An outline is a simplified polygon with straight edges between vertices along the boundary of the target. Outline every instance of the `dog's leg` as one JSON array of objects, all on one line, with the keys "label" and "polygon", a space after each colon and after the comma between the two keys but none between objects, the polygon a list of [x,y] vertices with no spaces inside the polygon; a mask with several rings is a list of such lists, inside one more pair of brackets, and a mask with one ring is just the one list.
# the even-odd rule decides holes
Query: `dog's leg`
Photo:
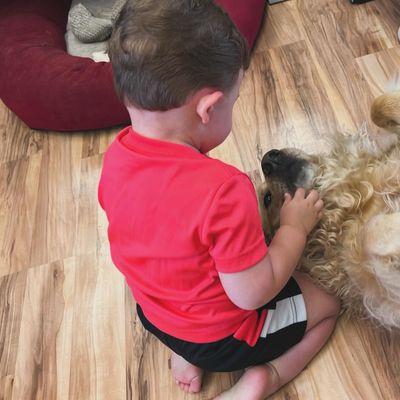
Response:
[{"label": "dog's leg", "polygon": [[364,260],[361,266],[352,270],[356,272],[352,277],[356,285],[359,289],[363,304],[369,314],[384,326],[400,328],[400,216],[400,212],[389,214],[382,214],[374,217],[368,222],[364,228],[363,234]]},{"label": "dog's leg", "polygon": [[382,95],[375,99],[371,107],[371,119],[377,126],[381,128],[377,133],[371,135],[372,142],[371,143],[373,150],[371,153],[379,156],[386,153],[391,148],[399,142],[400,138],[400,92],[399,88],[400,82],[398,78],[396,78],[396,90]]},{"label": "dog's leg", "polygon": [[373,103],[371,107],[371,118],[376,125],[382,128],[394,133],[398,135],[400,134],[400,90],[390,93],[386,93],[376,98]]}]

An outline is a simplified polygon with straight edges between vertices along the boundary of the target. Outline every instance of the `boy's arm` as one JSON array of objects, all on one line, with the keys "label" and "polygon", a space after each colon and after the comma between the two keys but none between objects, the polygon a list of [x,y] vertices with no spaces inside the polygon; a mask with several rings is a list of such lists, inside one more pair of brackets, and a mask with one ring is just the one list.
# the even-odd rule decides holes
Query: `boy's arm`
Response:
[{"label": "boy's arm", "polygon": [[293,198],[288,194],[285,195],[285,201],[280,212],[281,226],[272,240],[267,255],[255,265],[247,269],[234,273],[219,273],[220,280],[228,296],[234,304],[243,309],[256,309],[263,305],[276,296],[285,285],[296,267],[305,246],[307,236],[316,224],[322,213],[323,203],[315,189],[306,196],[305,189],[299,188]]},{"label": "boy's arm", "polygon": [[306,241],[306,234],[300,230],[289,225],[284,225],[279,228],[274,237],[269,247],[267,255],[258,263],[252,267],[242,271],[234,273],[219,273],[220,279],[225,291],[232,302],[240,308],[248,310],[256,309],[260,307],[276,296],[285,285],[296,267],[305,245]]}]

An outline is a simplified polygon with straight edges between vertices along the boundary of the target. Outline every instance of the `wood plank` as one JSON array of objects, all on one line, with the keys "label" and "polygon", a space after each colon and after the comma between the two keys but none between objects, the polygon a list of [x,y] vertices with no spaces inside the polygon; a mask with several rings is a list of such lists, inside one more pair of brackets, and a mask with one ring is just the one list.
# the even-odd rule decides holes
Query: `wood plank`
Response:
[{"label": "wood plank", "polygon": [[39,186],[39,178],[42,159],[42,151],[39,151],[27,157],[18,159],[1,164],[0,175],[0,201],[1,205],[0,212],[0,276],[4,276],[28,267],[32,265],[30,256],[32,239],[33,234],[36,228],[35,211],[37,206]]},{"label": "wood plank", "polygon": [[125,323],[124,306],[124,280],[111,264],[109,259],[99,261],[94,253],[40,266],[2,278],[0,282],[2,287],[12,282],[19,297],[14,299],[13,291],[9,290],[5,299],[15,306],[23,308],[20,312],[8,316],[8,325],[2,327],[2,337],[5,341],[7,351],[2,352],[0,397],[10,399],[65,399],[69,398],[102,399],[122,399],[125,394],[125,344],[123,327]]},{"label": "wood plank", "polygon": [[[335,105],[337,118],[341,123],[340,129],[353,131],[359,128],[363,123],[368,110],[368,105],[371,100],[371,96],[368,89],[358,77],[354,58],[362,55],[369,50],[361,46],[366,46],[363,40],[363,32],[362,23],[357,25],[357,16],[356,7],[347,2],[337,0],[329,3],[325,0],[320,2],[300,0],[299,5],[299,16],[309,44],[309,48],[314,60],[320,67],[319,71],[331,103]],[[364,6],[360,8],[366,13]]]},{"label": "wood plank", "polygon": [[265,50],[282,46],[299,41],[304,39],[303,33],[298,23],[298,10],[296,1],[285,1],[284,3],[266,8],[266,14],[262,31],[254,49],[255,52],[265,51]]},{"label": "wood plank", "polygon": [[400,8],[397,0],[386,0],[384,1],[374,1],[370,3],[370,7],[374,9],[375,14],[379,20],[381,25],[385,31],[387,36],[390,40],[392,46],[396,46],[400,43],[397,34],[399,29],[400,13]]},{"label": "wood plank", "polygon": [[104,153],[116,135],[124,126],[120,126],[110,129],[105,129],[83,132],[76,132],[83,137],[82,154],[82,158],[85,158],[93,156]]},{"label": "wood plank", "polygon": [[362,77],[367,83],[374,97],[378,96],[386,91],[397,81],[397,86],[400,87],[400,46],[399,46],[361,57],[357,59],[357,65],[360,70]]},{"label": "wood plank", "polygon": [[36,131],[29,129],[12,111],[7,108],[0,99],[0,165],[6,162],[15,160],[29,156],[41,150],[43,145],[43,135]]},{"label": "wood plank", "polygon": [[21,326],[22,322],[21,318],[26,285],[26,271],[20,273],[16,273],[0,278],[0,333],[0,399],[11,399],[16,375],[15,368],[16,360],[20,350],[18,345]]}]

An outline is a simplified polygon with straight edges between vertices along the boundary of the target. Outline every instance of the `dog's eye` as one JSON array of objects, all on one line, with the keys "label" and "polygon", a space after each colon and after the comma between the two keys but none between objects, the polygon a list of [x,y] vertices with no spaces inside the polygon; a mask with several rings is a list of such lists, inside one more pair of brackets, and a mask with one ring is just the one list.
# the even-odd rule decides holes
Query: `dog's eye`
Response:
[{"label": "dog's eye", "polygon": [[267,191],[264,196],[264,204],[265,208],[268,208],[270,206],[272,199],[272,195],[270,191]]}]

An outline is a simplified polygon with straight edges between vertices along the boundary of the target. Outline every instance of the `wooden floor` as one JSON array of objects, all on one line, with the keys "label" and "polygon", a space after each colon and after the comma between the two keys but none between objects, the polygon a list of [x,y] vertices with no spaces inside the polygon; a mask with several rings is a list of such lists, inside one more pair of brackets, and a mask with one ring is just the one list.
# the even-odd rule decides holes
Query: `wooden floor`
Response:
[{"label": "wooden floor", "polygon": [[[0,399],[12,400],[91,399],[123,399],[152,400],[207,399],[234,383],[240,374],[207,374],[203,392],[198,395],[184,395],[177,389],[170,375],[167,350],[143,330],[134,313],[134,302],[120,274],[111,263],[106,236],[106,218],[97,203],[96,190],[103,153],[119,129],[72,134],[32,131],[0,102]],[[260,178],[260,160],[264,152],[272,147],[297,146],[309,151],[328,151],[327,138],[337,129],[356,130],[368,117],[369,105],[373,97],[383,91],[389,78],[400,70],[400,49],[396,36],[400,21],[399,0],[377,0],[355,7],[346,0],[292,0],[269,7],[261,34],[235,110],[233,133],[228,140],[210,154],[247,171],[256,183]],[[330,342],[297,379],[272,396],[274,400],[292,399],[305,400],[393,400],[400,399],[400,334],[384,332],[363,322],[341,320]]]}]

